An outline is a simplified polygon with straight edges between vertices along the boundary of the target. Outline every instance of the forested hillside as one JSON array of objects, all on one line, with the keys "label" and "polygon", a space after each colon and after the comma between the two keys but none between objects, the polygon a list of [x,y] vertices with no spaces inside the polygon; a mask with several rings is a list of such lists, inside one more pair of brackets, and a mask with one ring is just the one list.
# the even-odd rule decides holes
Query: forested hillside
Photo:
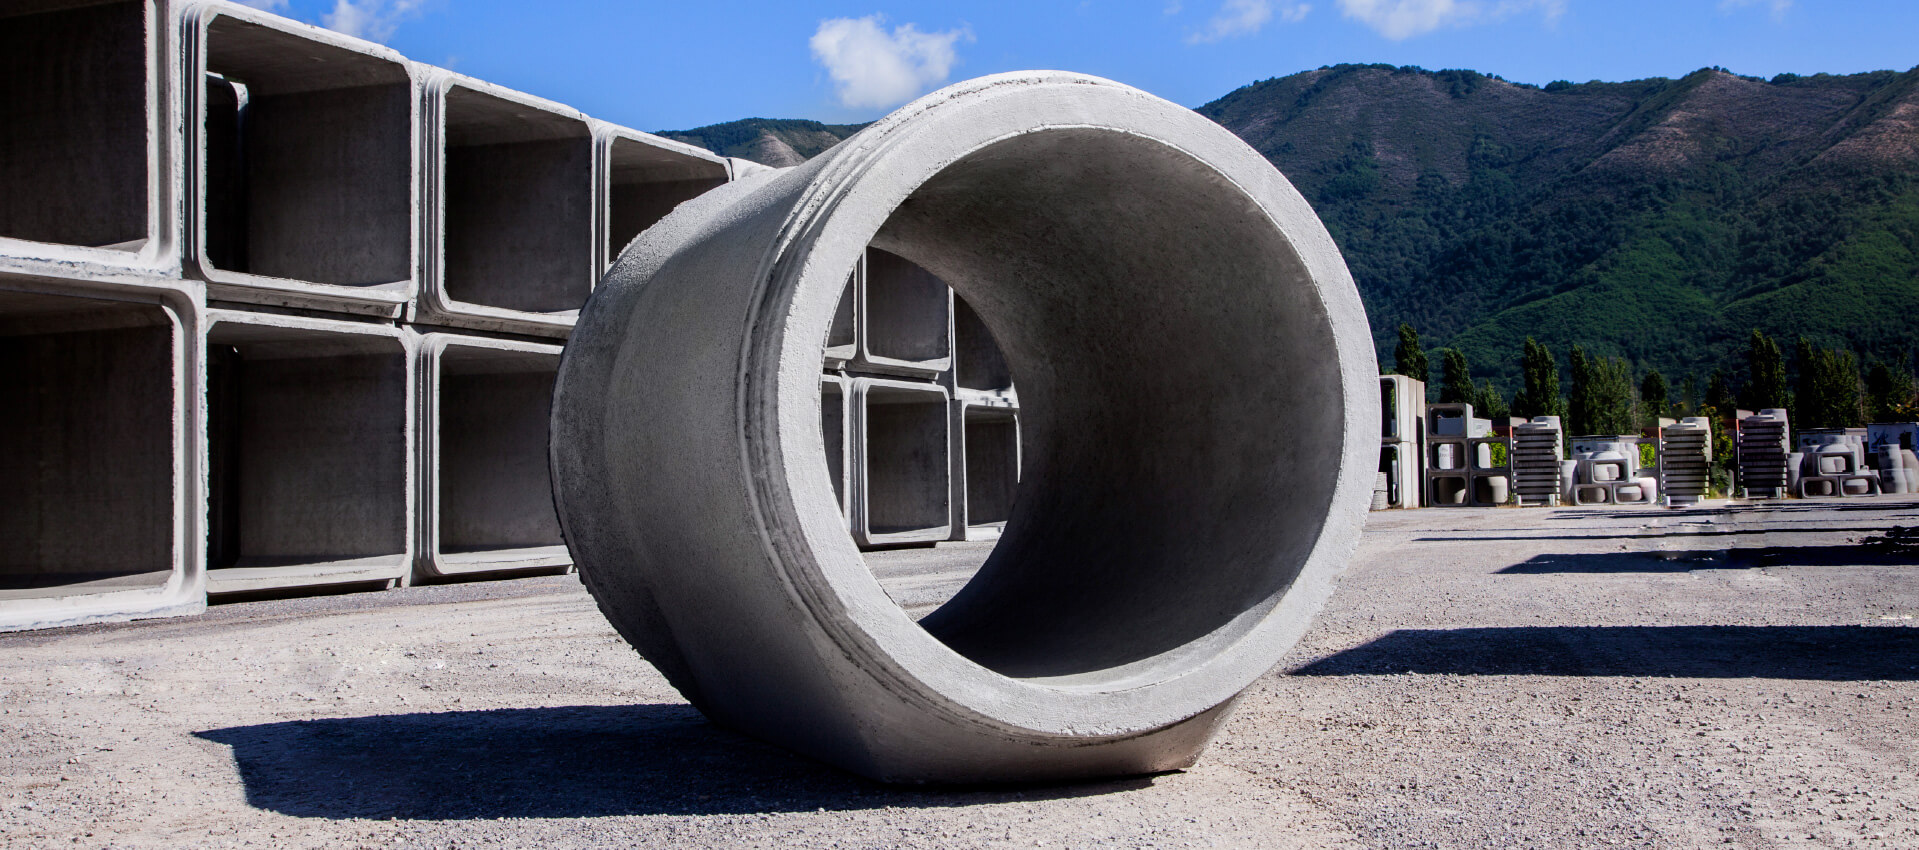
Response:
[{"label": "forested hillside", "polygon": [[[1682,78],[1528,86],[1473,72],[1351,65],[1330,67],[1252,84],[1198,109],[1256,147],[1302,190],[1339,242],[1366,302],[1382,360],[1389,365],[1398,324],[1415,325],[1429,348],[1458,347],[1479,377],[1492,377],[1509,397],[1517,388],[1521,344],[1529,334],[1561,353],[1577,342],[1591,354],[1626,357],[1637,370],[1658,369],[1674,381],[1722,368],[1739,377],[1745,342],[1755,327],[1785,341],[1798,338],[1909,366],[1919,339],[1919,71],[1753,78],[1708,68]],[[858,127],[754,120],[668,135],[734,155],[785,165],[752,152],[791,150],[800,162]]]}]

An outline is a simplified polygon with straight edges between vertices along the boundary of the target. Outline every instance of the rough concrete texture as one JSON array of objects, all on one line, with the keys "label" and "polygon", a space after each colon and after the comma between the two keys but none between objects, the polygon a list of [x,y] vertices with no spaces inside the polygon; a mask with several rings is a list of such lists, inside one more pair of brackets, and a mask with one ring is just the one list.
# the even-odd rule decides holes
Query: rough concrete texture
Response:
[{"label": "rough concrete texture", "polygon": [[597,278],[603,240],[595,176],[596,147],[592,122],[572,108],[436,68],[425,77],[428,244],[425,283],[420,300],[420,321],[454,326],[564,337]]},{"label": "rough concrete texture", "polygon": [[215,594],[329,585],[397,583],[409,577],[413,556],[414,335],[391,326],[210,309],[207,328],[208,592]]},{"label": "rough concrete texture", "polygon": [[1020,479],[1020,442],[1017,401],[979,390],[958,390],[952,402],[951,443],[952,470],[951,481],[951,540],[997,540],[1010,518]]},{"label": "rough concrete texture", "polygon": [[0,252],[10,264],[32,272],[135,280],[154,275],[176,275],[180,272],[178,127],[181,113],[175,30],[169,4],[143,0],[104,3],[87,0],[38,0],[0,8],[0,187]]},{"label": "rough concrete texture", "polygon": [[392,318],[403,316],[418,289],[418,178],[417,85],[410,63],[388,48],[227,2],[186,3],[183,14],[189,64],[187,94],[189,169],[189,266],[216,300],[348,311]]},{"label": "rough concrete texture", "polygon": [[[561,519],[581,570],[612,623],[714,720],[872,777],[903,781],[1025,780],[1154,772],[1192,764],[1234,698],[1302,635],[1355,546],[1376,466],[1377,377],[1363,310],[1336,248],[1301,196],[1245,143],[1189,110],[1106,80],[1035,71],[982,78],[929,95],[802,166],[733,183],[685,204],[630,246],[584,311],[562,363],[552,427]],[[948,282],[979,313],[1021,381],[1023,470],[1020,498],[994,556],[956,598],[917,623],[889,601],[862,561],[836,510],[820,431],[820,353],[849,273],[872,244]]]},{"label": "rough concrete texture", "polygon": [[52,283],[0,276],[0,410],[0,491],[8,494],[0,518],[0,631],[152,616],[195,613],[204,608],[202,467],[195,445],[202,433],[199,414],[200,308],[190,292],[159,280],[128,287]]},{"label": "rough concrete texture", "polygon": [[547,446],[552,390],[560,355],[560,346],[430,332],[421,339],[419,373],[420,436],[418,577],[441,578],[496,571],[564,568],[571,564],[554,510]]},{"label": "rough concrete texture", "polygon": [[[1919,502],[1889,498],[1709,509],[1396,511],[1371,514],[1352,568],[1303,641],[1242,696],[1203,761],[1186,771],[1142,778],[995,788],[925,789],[878,785],[710,725],[615,634],[573,577],[549,577],[216,606],[204,617],[0,636],[0,829],[9,848],[192,847],[818,848],[1149,847],[1913,847],[1919,838],[1919,595],[1912,541],[1886,530],[1919,525]],[[883,589],[915,613],[939,604],[987,554],[986,543],[868,555]]]},{"label": "rough concrete texture", "polygon": [[953,517],[949,477],[952,471],[950,398],[945,388],[935,385],[875,378],[856,378],[851,381],[852,502],[850,526],[856,543],[863,547],[932,542],[950,539]]}]

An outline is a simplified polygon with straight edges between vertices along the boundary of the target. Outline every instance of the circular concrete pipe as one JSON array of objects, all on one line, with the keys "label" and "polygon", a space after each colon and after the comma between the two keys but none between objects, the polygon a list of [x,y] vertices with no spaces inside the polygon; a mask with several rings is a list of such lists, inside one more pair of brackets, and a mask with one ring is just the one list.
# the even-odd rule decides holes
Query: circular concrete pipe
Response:
[{"label": "circular concrete pipe", "polygon": [[[1238,693],[1273,666],[1303,633],[1357,544],[1374,478],[1379,410],[1373,350],[1361,302],[1335,245],[1302,197],[1249,146],[1192,111],[1107,80],[1036,71],[982,78],[927,95],[802,166],[747,178],[690,201],[629,245],[585,308],[566,350],[554,398],[553,451],[560,514],[580,572],[610,621],[712,720],[879,780],[917,782],[1021,781],[1155,772],[1191,765]],[[869,244],[909,259],[949,282],[975,309],[1004,349],[1023,401],[1023,481],[1005,535],[975,578],[942,608],[915,624],[870,575],[837,509],[820,432],[821,351],[846,277]]]}]

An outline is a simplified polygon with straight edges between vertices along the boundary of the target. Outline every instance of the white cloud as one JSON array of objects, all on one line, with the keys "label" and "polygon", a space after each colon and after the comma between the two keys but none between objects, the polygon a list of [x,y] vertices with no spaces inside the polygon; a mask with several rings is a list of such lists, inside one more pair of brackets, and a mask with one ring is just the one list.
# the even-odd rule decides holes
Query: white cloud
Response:
[{"label": "white cloud", "polygon": [[930,33],[920,32],[913,23],[902,24],[887,33],[884,16],[877,14],[861,18],[839,18],[823,20],[809,42],[814,58],[826,69],[835,86],[841,105],[854,108],[884,108],[899,105],[945,81],[957,63],[956,43],[974,39],[966,28]]},{"label": "white cloud", "polygon": [[1519,13],[1538,10],[1548,24],[1555,22],[1565,11],[1565,0],[1504,0],[1494,3],[1477,0],[1338,0],[1343,15],[1369,26],[1385,37],[1396,41],[1427,33],[1443,27],[1460,27],[1499,20]]},{"label": "white cloud", "polygon": [[332,11],[321,16],[321,25],[341,33],[378,42],[385,42],[405,20],[418,14],[426,0],[336,0]]},{"label": "white cloud", "polygon": [[[1185,41],[1189,44],[1213,43],[1230,38],[1256,33],[1275,17],[1275,4],[1270,0],[1224,0],[1220,8],[1203,28],[1188,35]],[[1303,20],[1313,7],[1307,3],[1288,3],[1276,10],[1282,22],[1293,23]]]},{"label": "white cloud", "polygon": [[1794,0],[1720,0],[1719,9],[1723,12],[1731,12],[1746,7],[1763,5],[1769,8],[1771,17],[1776,21],[1782,21]]}]

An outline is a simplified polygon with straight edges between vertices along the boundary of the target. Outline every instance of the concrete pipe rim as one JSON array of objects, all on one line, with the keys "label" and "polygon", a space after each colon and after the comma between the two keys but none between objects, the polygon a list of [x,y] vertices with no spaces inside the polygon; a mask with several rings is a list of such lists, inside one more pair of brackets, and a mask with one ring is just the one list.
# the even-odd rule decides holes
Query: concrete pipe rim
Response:
[{"label": "concrete pipe rim", "polygon": [[[1357,544],[1371,490],[1370,401],[1376,380],[1370,336],[1354,284],[1327,232],[1297,191],[1248,145],[1192,111],[1109,80],[1058,72],[1030,72],[981,77],[923,97],[849,140],[812,178],[762,267],[769,270],[741,356],[740,406],[747,477],[764,540],[791,591],[858,665],[922,702],[924,708],[1032,740],[1123,738],[1160,729],[1215,709],[1271,669],[1304,633]],[[1262,592],[1243,598],[1208,617],[1197,637],[1121,663],[1028,676],[1007,675],[955,650],[896,607],[869,571],[834,510],[819,432],[819,353],[848,270],[907,202],[950,170],[998,149],[1017,160],[1020,142],[1067,132],[1109,143],[1104,150],[1148,150],[1172,171],[1228,188],[1280,255],[1264,259],[1284,265],[1314,309],[1277,330],[1316,334],[1331,349],[1292,365],[1334,388],[1316,427],[1334,460],[1304,486],[1324,489],[1313,528],[1295,541],[1295,572]],[[1017,529],[1045,520],[1017,510],[983,575],[1018,536]],[[1014,363],[1028,411],[1047,402],[1029,394],[1031,372]],[[967,282],[948,280],[977,306],[993,300],[966,291]],[[1139,579],[1143,592],[1166,583],[1161,579]],[[1027,503],[1031,481],[1021,484],[1021,504]],[[755,471],[784,470],[785,475],[757,476]]]}]

